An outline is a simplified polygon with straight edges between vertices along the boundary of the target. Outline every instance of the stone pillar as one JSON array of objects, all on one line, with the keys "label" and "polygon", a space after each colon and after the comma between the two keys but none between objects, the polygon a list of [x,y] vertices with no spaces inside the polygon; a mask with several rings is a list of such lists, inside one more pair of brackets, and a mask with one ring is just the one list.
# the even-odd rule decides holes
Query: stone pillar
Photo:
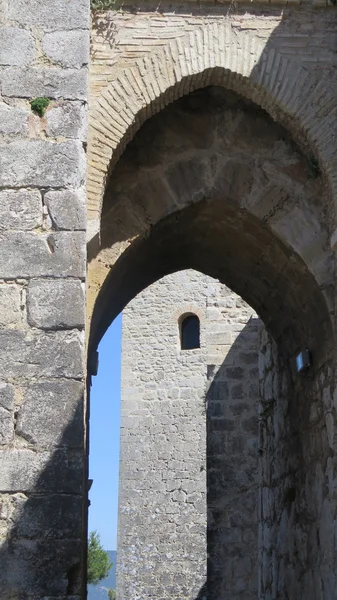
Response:
[{"label": "stone pillar", "polygon": [[[256,319],[252,310],[238,297],[216,281],[195,271],[184,271],[164,278],[141,293],[128,305],[123,314],[122,367],[121,443],[117,561],[117,595],[122,600],[161,598],[192,600],[212,599],[223,600],[242,598],[243,588],[249,600],[257,597],[257,395],[258,391]],[[179,318],[186,313],[198,314],[201,327],[201,349],[181,350],[179,336]]]},{"label": "stone pillar", "polygon": [[[83,396],[84,357],[85,201],[85,172],[86,116],[89,39],[89,5],[87,0],[31,0],[0,0],[0,73],[1,85],[0,112],[0,466],[0,579],[1,599],[24,597],[29,600],[45,598],[78,598],[81,592],[81,559],[83,539],[83,502],[84,403]],[[45,114],[33,112],[31,101],[37,98],[50,99]]]}]

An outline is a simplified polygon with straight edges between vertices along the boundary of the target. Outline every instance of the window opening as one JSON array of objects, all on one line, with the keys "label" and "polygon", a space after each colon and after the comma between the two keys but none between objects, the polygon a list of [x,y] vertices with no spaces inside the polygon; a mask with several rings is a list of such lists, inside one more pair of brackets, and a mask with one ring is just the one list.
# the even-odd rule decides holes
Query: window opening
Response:
[{"label": "window opening", "polygon": [[180,325],[181,347],[182,350],[188,350],[193,349],[200,348],[200,322],[198,317],[194,314],[190,314],[183,318]]}]

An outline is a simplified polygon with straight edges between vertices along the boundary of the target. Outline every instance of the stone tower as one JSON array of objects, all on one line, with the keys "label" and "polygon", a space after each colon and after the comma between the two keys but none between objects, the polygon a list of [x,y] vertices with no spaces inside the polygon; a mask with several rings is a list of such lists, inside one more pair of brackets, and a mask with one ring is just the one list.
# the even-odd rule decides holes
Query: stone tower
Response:
[{"label": "stone tower", "polygon": [[[117,572],[117,593],[120,600],[163,598],[193,600],[206,598],[210,600],[252,600],[257,598],[257,435],[258,385],[257,352],[258,319],[252,310],[235,294],[216,280],[189,269],[164,277],[141,293],[128,305],[123,314],[122,364],[121,447]],[[200,347],[184,349],[184,318],[196,315],[200,329]]]}]

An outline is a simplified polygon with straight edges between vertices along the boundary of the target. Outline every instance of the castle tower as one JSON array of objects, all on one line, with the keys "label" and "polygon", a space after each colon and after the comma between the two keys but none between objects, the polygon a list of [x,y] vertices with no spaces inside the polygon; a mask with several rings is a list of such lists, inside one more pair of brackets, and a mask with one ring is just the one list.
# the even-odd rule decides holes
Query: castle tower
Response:
[{"label": "castle tower", "polygon": [[117,564],[117,600],[141,600],[169,598],[173,600],[252,600],[257,598],[257,488],[258,320],[252,309],[239,297],[217,281],[196,271],[188,270],[169,275],[147,288],[128,305],[123,314],[121,418],[121,437]]}]

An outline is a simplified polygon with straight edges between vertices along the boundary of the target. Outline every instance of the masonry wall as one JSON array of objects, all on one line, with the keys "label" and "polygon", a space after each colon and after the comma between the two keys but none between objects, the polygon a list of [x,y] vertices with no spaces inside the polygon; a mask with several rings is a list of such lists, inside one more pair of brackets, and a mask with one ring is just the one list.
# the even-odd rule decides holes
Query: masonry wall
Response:
[{"label": "masonry wall", "polygon": [[265,329],[261,327],[259,349],[260,404],[259,469],[259,598],[274,600],[302,597],[306,599],[333,600],[336,595],[335,544],[334,525],[336,518],[336,505],[333,486],[334,460],[333,455],[334,428],[331,407],[331,367],[329,363],[322,365],[315,374],[315,363],[299,374],[283,357],[282,353]]},{"label": "masonry wall", "polygon": [[182,38],[189,32],[208,23],[216,22],[226,23],[232,28],[234,38],[236,33],[244,32],[248,35],[255,34],[260,42],[274,48],[283,55],[298,60],[309,70],[319,72],[320,77],[324,79],[334,78],[336,73],[335,47],[336,39],[336,12],[331,3],[324,0],[317,2],[295,0],[290,4],[283,0],[277,3],[240,1],[236,3],[226,2],[219,3],[205,2],[201,5],[189,0],[173,5],[167,2],[161,3],[160,8],[149,1],[145,2],[137,10],[126,2],[115,11],[94,12],[92,22],[92,30],[90,94],[93,100],[92,107],[101,90],[115,79],[120,70],[135,63],[135,61],[160,48],[173,39]]},{"label": "masonry wall", "polygon": [[[89,41],[89,3],[85,0],[52,0],[46,1],[0,0],[0,379],[0,599],[79,598],[83,579],[81,561],[86,535],[83,517],[83,483],[85,478],[83,381],[85,356],[84,345],[85,304],[84,299],[86,210],[84,189],[86,170],[85,144]],[[29,101],[37,97],[48,97],[50,102],[44,118],[34,114]]]},{"label": "masonry wall", "polygon": [[[216,281],[195,271],[183,271],[162,279],[138,295],[123,311],[121,437],[120,482],[117,561],[117,595],[125,600],[154,598],[232,600],[238,598],[249,600],[257,597],[257,412],[258,390],[257,363],[257,320],[252,310],[237,296]],[[197,313],[201,324],[201,348],[193,350],[180,350],[178,321],[183,313]]]}]

